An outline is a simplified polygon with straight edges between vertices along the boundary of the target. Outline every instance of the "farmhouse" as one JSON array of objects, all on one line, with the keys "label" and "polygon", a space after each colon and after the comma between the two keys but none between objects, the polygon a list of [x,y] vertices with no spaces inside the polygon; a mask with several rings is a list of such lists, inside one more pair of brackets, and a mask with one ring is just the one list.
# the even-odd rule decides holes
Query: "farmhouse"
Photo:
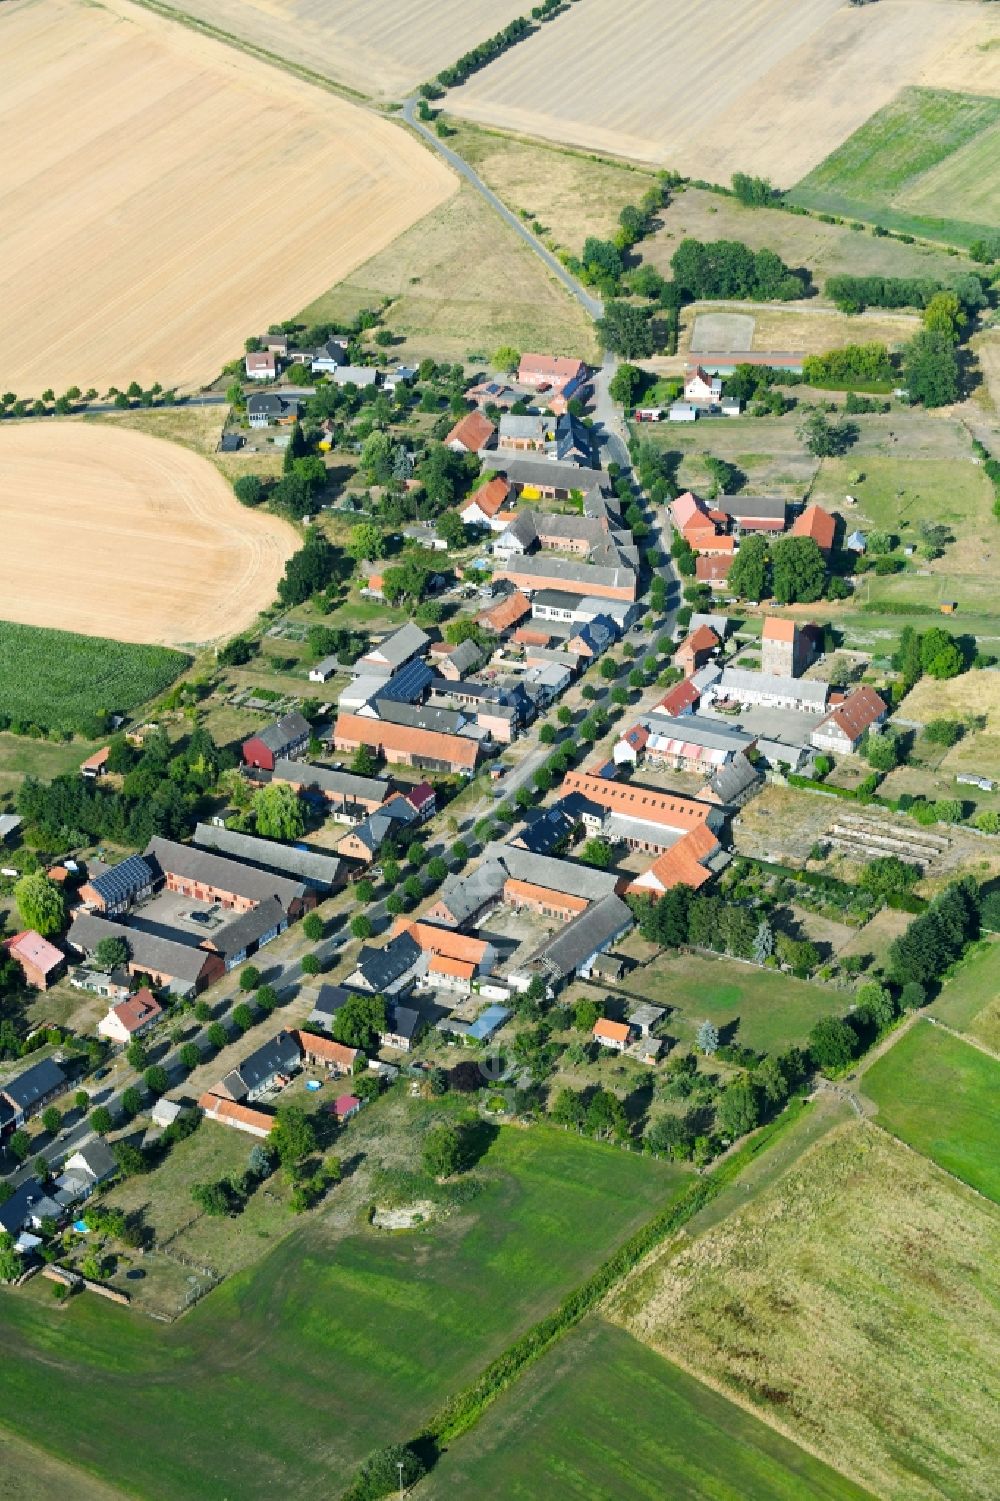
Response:
[{"label": "farmhouse", "polygon": [[558,357],[536,354],[522,354],[518,370],[518,384],[537,390],[550,390],[568,398],[587,380],[587,368],[581,361],[566,357]]},{"label": "farmhouse", "polygon": [[417,821],[417,812],[406,797],[398,794],[389,799],[376,811],[358,823],[337,845],[338,852],[341,856],[368,864],[375,858],[385,841],[395,836],[404,828]]},{"label": "farmhouse", "polygon": [[550,556],[539,556],[511,559],[497,572],[496,578],[506,580],[525,592],[548,589],[633,603],[637,596],[637,577],[631,568],[622,566],[597,566],[588,562]]},{"label": "farmhouse", "polygon": [[713,508],[724,514],[736,528],[738,535],[759,532],[775,534],[785,531],[786,509],[785,502],[779,498],[739,496],[719,497],[713,501]]},{"label": "farmhouse", "polygon": [[544,419],[538,415],[519,415],[506,412],[500,419],[496,445],[498,450],[504,452],[545,452],[550,431]]},{"label": "farmhouse", "polygon": [[422,952],[414,938],[407,932],[400,932],[385,947],[377,948],[365,945],[361,950],[356,968],[347,979],[347,985],[366,993],[393,996],[411,987],[417,973]]},{"label": "farmhouse", "polygon": [[316,894],[301,880],[255,868],[239,861],[154,836],[145,853],[147,858],[153,856],[164,875],[167,890],[200,901],[216,903],[243,913],[273,897],[277,898],[286,917],[294,919],[316,904]]},{"label": "farmhouse", "polygon": [[684,674],[686,678],[693,676],[695,672],[709,660],[722,644],[720,639],[714,630],[706,625],[701,625],[683,641],[674,653],[673,662]]},{"label": "farmhouse", "polygon": [[247,399],[246,407],[249,426],[253,428],[265,428],[271,425],[292,425],[299,419],[300,403],[296,398],[284,396],[276,392],[254,392]]},{"label": "farmhouse", "polygon": [[693,713],[699,703],[701,695],[689,676],[669,689],[656,708],[656,712],[672,717],[679,717]]},{"label": "farmhouse", "polygon": [[632,1027],[626,1023],[613,1021],[605,1018],[599,1018],[592,1030],[592,1036],[602,1046],[614,1051],[623,1052],[627,1049],[632,1039]]},{"label": "farmhouse", "polygon": [[586,978],[598,956],[610,948],[632,929],[634,920],[631,910],[616,894],[610,893],[593,903],[566,924],[564,928],[546,940],[529,959],[529,966],[538,969],[556,983],[564,982],[576,975]]},{"label": "farmhouse", "polygon": [[793,620],[768,615],[763,622],[761,641],[761,670],[764,675],[796,677],[808,666],[812,654],[811,645],[808,637]]},{"label": "farmhouse", "polygon": [[444,881],[434,902],[425,915],[428,920],[454,928],[461,928],[482,917],[486,910],[499,900],[507,874],[503,865],[495,858],[485,860],[473,871],[467,875],[451,875]]},{"label": "farmhouse", "polygon": [[496,435],[496,429],[488,417],[479,410],[473,410],[457,421],[443,440],[446,446],[455,452],[477,454],[492,444]]},{"label": "farmhouse", "polygon": [[329,893],[337,885],[339,861],[334,856],[278,843],[274,841],[239,833],[210,824],[198,823],[193,838],[196,846],[232,857],[259,870],[300,880],[308,887],[323,894]]},{"label": "farmhouse", "polygon": [[348,1047],[327,1037],[301,1030],[296,1030],[291,1034],[297,1043],[305,1063],[322,1065],[331,1076],[352,1075],[359,1053],[358,1049]]},{"label": "farmhouse", "polygon": [[279,900],[274,897],[260,902],[257,906],[232,919],[204,939],[201,946],[222,958],[226,972],[243,963],[287,929],[288,919]]},{"label": "farmhouse", "polygon": [[812,746],[820,750],[843,754],[853,753],[857,749],[866,733],[883,722],[888,713],[888,706],[874,690],[866,686],[861,686],[852,691],[845,700],[834,708],[820,722],[810,737]]},{"label": "farmhouse", "polygon": [[80,887],[79,896],[83,903],[109,917],[121,915],[149,896],[161,879],[161,874],[155,863],[135,854],[97,875]]},{"label": "farmhouse", "polygon": [[733,555],[717,555],[715,556],[698,556],[695,565],[695,578],[698,583],[707,583],[711,589],[721,591],[725,589],[733,559]]},{"label": "farmhouse", "polygon": [[467,639],[442,654],[438,662],[438,671],[441,677],[451,682],[459,681],[482,664],[484,655],[473,639]]},{"label": "farmhouse", "polygon": [[242,748],[244,764],[249,767],[273,772],[278,759],[295,759],[305,753],[311,734],[309,722],[298,712],[292,712],[245,741]]},{"label": "farmhouse", "polygon": [[506,516],[501,514],[512,505],[512,489],[507,480],[500,475],[496,475],[469,496],[459,511],[459,515],[464,525],[501,530],[506,524]]},{"label": "farmhouse", "polygon": [[518,456],[513,454],[487,451],[481,455],[484,472],[500,472],[524,500],[533,500],[541,498],[567,500],[574,494],[588,496],[597,491],[610,491],[611,481],[607,471],[582,468],[570,463],[559,463],[545,456]]},{"label": "farmhouse", "polygon": [[513,592],[503,597],[476,615],[476,623],[492,634],[499,636],[506,634],[521,620],[531,613],[531,603],[525,594],[516,588]]},{"label": "farmhouse", "polygon": [[331,337],[315,353],[311,361],[311,370],[313,374],[321,373],[330,374],[347,364],[347,339]]},{"label": "farmhouse", "polygon": [[734,668],[725,668],[703,689],[708,702],[719,700],[755,706],[778,708],[801,712],[822,714],[826,709],[830,686],[824,682]]},{"label": "farmhouse", "polygon": [[479,756],[479,746],[474,740],[458,735],[416,728],[353,714],[339,714],[334,726],[333,737],[335,749],[354,752],[361,744],[381,753],[389,762],[456,774],[470,775],[474,772]]},{"label": "farmhouse", "polygon": [[490,974],[495,966],[497,956],[493,945],[486,940],[458,934],[452,929],[424,921],[416,921],[401,917],[396,920],[391,931],[393,938],[405,932],[413,939],[423,954],[443,957],[472,965],[473,974]]},{"label": "farmhouse", "polygon": [[524,825],[520,831],[510,839],[510,846],[523,849],[535,854],[548,855],[555,853],[567,845],[577,823],[564,808],[557,804],[537,811],[536,816]]},{"label": "farmhouse", "polygon": [[23,930],[5,941],[0,945],[19,966],[27,983],[43,991],[58,979],[65,966],[65,957],[61,951],[34,930]]},{"label": "farmhouse", "polygon": [[679,717],[654,711],[637,721],[638,727],[645,731],[645,737],[628,738],[632,731],[618,739],[614,748],[614,758],[617,765],[636,765],[641,758],[679,770],[689,770],[708,774],[726,763],[739,753],[745,753],[755,745],[756,737],[720,720],[691,714]]},{"label": "farmhouse", "polygon": [[235,1102],[210,1091],[203,1094],[198,1101],[198,1106],[207,1118],[260,1139],[266,1139],[274,1124],[274,1118],[267,1113]]},{"label": "farmhouse", "polygon": [[261,381],[275,379],[278,372],[278,366],[276,354],[270,350],[247,352],[245,359],[245,366],[246,374],[249,379]]},{"label": "farmhouse", "polygon": [[821,552],[826,555],[833,549],[836,526],[834,517],[819,505],[810,504],[795,520],[790,530],[791,535],[811,538],[816,542]]},{"label": "farmhouse", "polygon": [[66,1090],[68,1081],[61,1068],[50,1058],[44,1058],[0,1086],[0,1137],[19,1128],[30,1118],[42,1110],[48,1103]]},{"label": "farmhouse", "polygon": [[104,938],[124,939],[129,949],[128,974],[145,976],[158,988],[166,987],[173,994],[186,998],[196,994],[225,973],[224,963],[219,956],[187,942],[112,922],[97,914],[83,913],[75,917],[67,936],[69,946],[89,957]]},{"label": "farmhouse", "polygon": [[336,820],[348,823],[359,822],[382,805],[386,800],[390,784],[387,780],[365,777],[317,764],[306,764],[280,760],[276,762],[272,780],[287,783],[309,801],[325,801],[331,816]]},{"label": "farmhouse", "polygon": [[425,652],[430,643],[430,637],[416,625],[407,623],[390,634],[377,645],[372,647],[356,661],[352,669],[355,673],[391,675],[413,659]]},{"label": "farmhouse", "polygon": [[299,1070],[300,1054],[298,1043],[293,1033],[281,1029],[274,1037],[250,1054],[215,1087],[215,1095],[240,1103],[251,1103]]},{"label": "farmhouse", "polygon": [[111,1007],[97,1025],[98,1035],[123,1046],[152,1029],[163,1014],[163,1008],[150,991],[145,987],[118,1004]]},{"label": "farmhouse", "polygon": [[728,763],[717,770],[700,794],[704,800],[731,807],[741,807],[760,786],[762,775],[741,751]]},{"label": "farmhouse", "polygon": [[720,811],[699,801],[671,792],[663,792],[634,783],[619,782],[588,772],[571,772],[564,778],[563,789],[569,793],[576,792],[605,811],[604,827],[611,838],[648,853],[658,853],[670,847],[679,838],[693,829],[706,825],[714,830],[722,826]]},{"label": "farmhouse", "polygon": [[683,392],[685,402],[710,403],[721,402],[722,392],[722,381],[720,377],[710,375],[699,365],[685,369]]}]

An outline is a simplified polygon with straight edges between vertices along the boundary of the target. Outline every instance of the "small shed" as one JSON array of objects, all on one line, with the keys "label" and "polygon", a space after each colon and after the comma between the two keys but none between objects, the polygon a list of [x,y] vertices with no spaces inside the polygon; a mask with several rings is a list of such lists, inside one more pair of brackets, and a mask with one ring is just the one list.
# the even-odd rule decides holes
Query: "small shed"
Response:
[{"label": "small shed", "polygon": [[344,1122],[358,1113],[361,1108],[361,1102],[359,1098],[350,1094],[344,1094],[335,1100],[332,1107],[332,1112],[340,1122]]}]

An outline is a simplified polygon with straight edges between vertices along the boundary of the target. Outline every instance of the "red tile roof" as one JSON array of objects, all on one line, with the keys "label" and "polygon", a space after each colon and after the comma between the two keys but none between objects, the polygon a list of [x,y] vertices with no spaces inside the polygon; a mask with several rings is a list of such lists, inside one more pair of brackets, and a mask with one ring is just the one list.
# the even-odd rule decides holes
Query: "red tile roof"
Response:
[{"label": "red tile roof", "polygon": [[496,515],[511,495],[511,486],[503,476],[497,474],[490,481],[468,496],[461,509],[465,509],[475,503],[482,512],[489,517]]},{"label": "red tile roof", "polygon": [[691,633],[681,645],[681,649],[697,653],[715,650],[721,643],[717,633],[709,625],[703,624]]},{"label": "red tile roof", "polygon": [[795,639],[796,624],[793,620],[770,616],[765,618],[762,631],[762,640],[793,644]]},{"label": "red tile roof", "polygon": [[485,414],[477,410],[473,410],[457,421],[443,441],[449,445],[457,440],[470,452],[477,453],[489,442],[495,431],[494,425]]},{"label": "red tile roof", "polygon": [[105,766],[109,758],[110,750],[110,746],[105,746],[84,760],[81,764],[80,770],[102,770]]},{"label": "red tile roof", "polygon": [[399,725],[358,715],[344,713],[339,715],[334,725],[334,742],[337,748],[355,748],[361,744],[383,749],[387,760],[392,761],[394,753],[422,756],[464,768],[475,768],[479,748],[475,742],[465,737]]},{"label": "red tile roof", "polygon": [[689,678],[674,685],[665,695],[656,707],[672,716],[681,714],[689,708],[694,708],[700,698],[700,693]]},{"label": "red tile roof", "polygon": [[356,1097],[350,1094],[346,1094],[338,1097],[334,1102],[333,1109],[338,1118],[343,1118],[347,1115],[360,1108],[360,1100]]},{"label": "red tile roof", "polygon": [[428,971],[442,974],[471,981],[476,974],[476,966],[472,962],[451,958],[445,955],[434,954],[428,964]]},{"label": "red tile roof", "polygon": [[832,722],[855,742],[885,714],[887,706],[880,696],[871,688],[863,685],[857,688],[840,704],[821,720],[817,728]]},{"label": "red tile roof", "polygon": [[269,1133],[274,1124],[274,1118],[264,1112],[255,1110],[218,1096],[211,1092],[207,1092],[198,1099],[198,1106],[207,1115],[225,1122],[232,1122],[260,1128]]},{"label": "red tile roof", "polygon": [[479,613],[476,618],[477,622],[500,632],[506,630],[531,612],[530,600],[521,591],[515,590],[512,594]]},{"label": "red tile roof", "polygon": [[4,942],[3,946],[14,959],[32,965],[46,975],[64,961],[63,953],[35,930],[23,930]]},{"label": "red tile roof", "polygon": [[634,783],[616,782],[589,772],[569,772],[565,777],[561,788],[564,793],[577,792],[613,812],[676,829],[691,829],[704,824],[710,812],[708,805],[672,792],[664,792]]},{"label": "red tile roof", "polygon": [[695,574],[696,580],[700,582],[711,582],[726,579],[734,560],[734,555],[723,555],[707,556],[703,555],[696,558]]},{"label": "red tile roof", "polygon": [[630,1029],[627,1024],[601,1018],[593,1025],[593,1036],[598,1039],[623,1043],[627,1042],[630,1034]]},{"label": "red tile roof", "polygon": [[158,1018],[163,1012],[163,1008],[147,988],[143,988],[111,1009],[115,1015],[130,1034]]},{"label": "red tile roof", "polygon": [[302,1053],[339,1066],[346,1069],[352,1068],[359,1051],[321,1035],[302,1030],[296,1030],[291,1033]]},{"label": "red tile roof", "polygon": [[665,891],[681,883],[696,890],[710,878],[711,872],[702,862],[719,849],[719,841],[707,824],[703,824],[679,840],[655,861],[646,874]]},{"label": "red tile roof", "polygon": [[460,934],[433,924],[401,917],[396,919],[390,934],[394,937],[407,932],[423,951],[475,964],[481,963],[486,953],[487,945],[483,940]]},{"label": "red tile roof", "polygon": [[791,535],[810,537],[816,542],[821,551],[829,551],[833,545],[835,534],[835,521],[832,515],[816,504],[812,504],[806,508],[791,526]]}]

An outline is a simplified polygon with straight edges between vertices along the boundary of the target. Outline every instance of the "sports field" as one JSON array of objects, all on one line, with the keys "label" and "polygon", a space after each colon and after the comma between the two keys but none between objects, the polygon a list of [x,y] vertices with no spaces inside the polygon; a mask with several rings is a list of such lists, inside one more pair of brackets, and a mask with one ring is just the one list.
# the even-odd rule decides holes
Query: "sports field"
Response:
[{"label": "sports field", "polygon": [[683,0],[578,0],[565,13],[448,94],[448,111],[475,121],[676,169],[689,175],[727,184],[733,171],[762,173],[788,188],[838,146],[905,85],[933,79],[946,43],[952,45],[948,68],[968,67],[970,77],[996,76],[995,60],[974,50],[992,23],[959,0],[904,0],[857,8],[832,0],[751,0],[735,7],[726,0],[706,0],[694,10]]},{"label": "sports field", "polygon": [[0,553],[0,608],[5,616],[26,624],[115,637],[123,641],[179,645],[229,636],[250,624],[272,600],[286,561],[300,544],[295,530],[280,518],[240,506],[229,485],[212,464],[186,448],[105,423],[54,421],[4,425],[0,433],[0,527],[6,542]]},{"label": "sports field", "polygon": [[253,1269],[225,1282],[179,1322],[167,1327],[85,1297],[57,1310],[47,1286],[36,1281],[23,1293],[0,1296],[0,1340],[5,1348],[3,1421],[23,1437],[149,1501],[217,1501],[225,1495],[255,1501],[339,1494],[362,1455],[382,1443],[407,1437],[452,1393],[542,1314],[666,1201],[683,1176],[667,1165],[542,1128],[523,1131],[504,1128],[474,1173],[484,1187],[461,1211],[411,1234],[381,1234],[363,1228],[341,1240],[326,1234],[322,1214],[298,1229]]},{"label": "sports field", "polygon": [[1000,1392],[1000,1220],[996,1209],[873,1125],[854,1120],[831,1131],[757,1196],[686,1245],[666,1247],[647,1261],[611,1306],[611,1315],[638,1337],[741,1402],[879,1495],[898,1501],[993,1501],[998,1457],[995,1415]]},{"label": "sports field", "polygon": [[4,352],[4,387],[24,397],[55,389],[161,384],[167,387],[209,381],[242,349],[245,337],[287,317],[451,195],[456,180],[443,165],[392,122],[124,0],[94,5],[81,0],[15,1],[3,6],[0,58],[0,122],[7,158],[0,198],[0,347]]},{"label": "sports field", "polygon": [[391,0],[390,4],[372,4],[370,0],[177,0],[176,9],[208,22],[275,55],[291,60],[366,95],[401,97],[529,9],[524,0]]},{"label": "sports field", "polygon": [[1000,1093],[1000,1063],[980,1049],[921,1019],[864,1074],[863,1091],[878,1104],[878,1123],[978,1191],[1000,1203],[1000,1117],[996,1111]]},{"label": "sports field", "polygon": [[[882,108],[801,181],[790,196],[793,201],[815,209],[875,221],[888,228],[967,244],[978,235],[996,233],[1000,198],[1000,98],[986,93],[959,93],[941,89],[907,88]],[[970,73],[968,82],[982,88],[978,71]]]},{"label": "sports field", "polygon": [[868,1494],[747,1412],[689,1376],[620,1329],[597,1319],[570,1334],[488,1411],[476,1429],[451,1445],[421,1492],[432,1501],[498,1495],[514,1501],[536,1501],[544,1495],[580,1501],[614,1497],[618,1501],[662,1501],[666,1497],[718,1501],[800,1501],[806,1494],[815,1501],[860,1501]]}]

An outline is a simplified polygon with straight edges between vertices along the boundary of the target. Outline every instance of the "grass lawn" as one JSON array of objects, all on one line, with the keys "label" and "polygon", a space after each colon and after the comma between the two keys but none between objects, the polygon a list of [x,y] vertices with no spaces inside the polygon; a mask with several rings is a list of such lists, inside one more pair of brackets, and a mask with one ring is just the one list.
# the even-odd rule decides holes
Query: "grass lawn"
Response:
[{"label": "grass lawn", "polygon": [[[474,1174],[484,1185],[467,1206],[444,1221],[404,1235],[359,1230],[334,1244],[318,1215],[283,1241],[255,1268],[228,1280],[178,1323],[165,1327],[83,1296],[58,1310],[46,1286],[36,1281],[23,1293],[0,1296],[0,1327],[5,1350],[4,1421],[24,1437],[151,1501],[213,1501],[237,1495],[245,1501],[338,1494],[360,1458],[375,1446],[413,1433],[440,1403],[550,1307],[668,1199],[682,1175],[664,1164],[542,1128],[503,1129]],[[413,1104],[414,1124],[425,1123],[434,1110]],[[150,1400],[133,1400],[140,1387]]]},{"label": "grass lawn", "polygon": [[871,118],[797,185],[790,195],[792,201],[816,209],[878,222],[885,227],[963,245],[996,229],[994,208],[1000,188],[1000,99],[933,89],[907,88]]},{"label": "grass lawn", "polygon": [[592,325],[583,310],[470,186],[463,184],[459,192],[297,316],[307,324],[352,317],[361,307],[379,306],[385,297],[393,300],[383,322],[398,337],[394,356],[419,360],[426,356],[485,367],[492,352],[502,344],[591,358],[596,352]]},{"label": "grass lawn", "polygon": [[864,1074],[863,1090],[878,1104],[878,1123],[986,1196],[1000,1203],[1000,1126],[995,1105],[1000,1091],[1000,1064],[974,1046],[921,1019]]},{"label": "grass lawn", "polygon": [[569,1335],[487,1412],[478,1427],[452,1445],[420,1492],[432,1500],[498,1495],[515,1501],[535,1501],[544,1494],[562,1498],[616,1497],[616,1501],[659,1501],[663,1497],[731,1501],[799,1501],[804,1496],[852,1501],[868,1494],[734,1404],[691,1377],[620,1329],[596,1319]]},{"label": "grass lawn", "polygon": [[844,998],[818,985],[796,979],[781,972],[699,954],[661,955],[627,977],[627,990],[675,1010],[666,1023],[666,1030],[686,1044],[692,1044],[698,1027],[707,1018],[722,1032],[725,1040],[772,1053],[803,1042],[819,1017],[844,1010]]},{"label": "grass lawn", "polygon": [[871,1124],[853,1119],[831,1131],[725,1220],[682,1244],[665,1246],[638,1271],[606,1311],[637,1337],[751,1407],[876,1494],[899,1501],[992,1501],[996,1494],[997,1452],[995,1414],[1000,1393],[1000,1217],[991,1205]]},{"label": "grass lawn", "polygon": [[0,733],[0,793],[17,788],[25,776],[30,775],[46,781],[65,773],[78,770],[80,763],[96,749],[101,742],[76,739],[67,743],[56,743],[5,733]]},{"label": "grass lawn", "polygon": [[993,939],[988,946],[971,956],[948,982],[930,1008],[930,1013],[955,1030],[969,1033],[1000,1052],[1000,987],[997,976],[1000,959],[1000,940]]}]

